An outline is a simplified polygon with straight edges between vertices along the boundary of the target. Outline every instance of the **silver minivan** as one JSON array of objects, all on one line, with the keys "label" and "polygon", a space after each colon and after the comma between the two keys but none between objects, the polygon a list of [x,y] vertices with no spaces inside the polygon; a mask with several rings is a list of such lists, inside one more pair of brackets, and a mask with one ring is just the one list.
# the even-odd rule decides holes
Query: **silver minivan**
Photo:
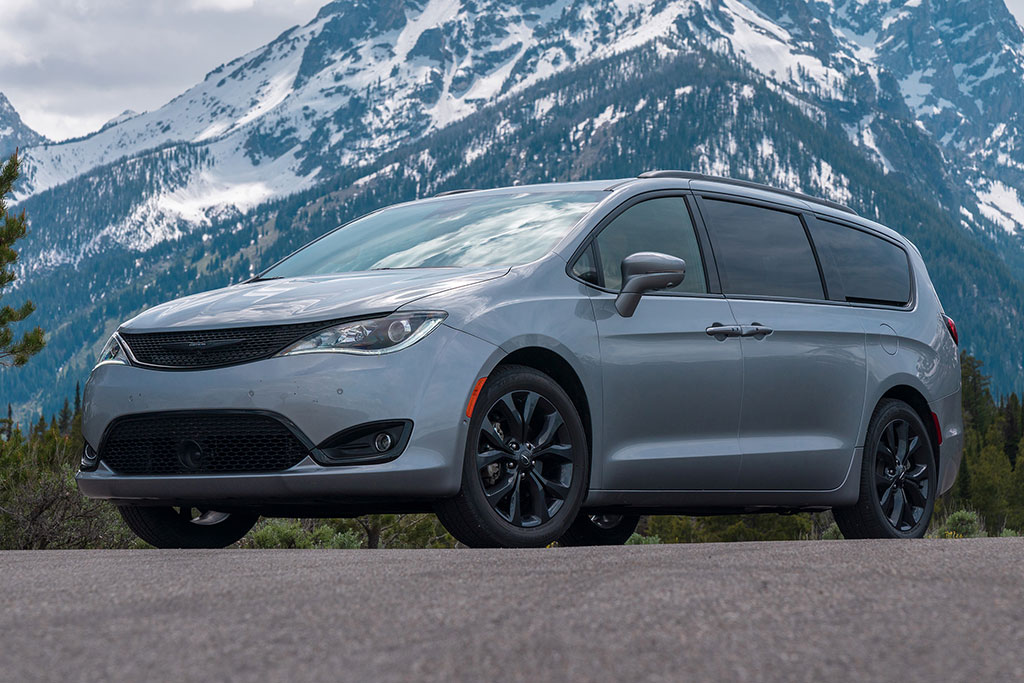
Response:
[{"label": "silver minivan", "polygon": [[898,234],[835,203],[755,184],[679,171],[654,171],[635,178],[455,192],[381,209],[324,235],[247,282],[158,305],[122,324],[106,344],[84,392],[84,449],[78,483],[84,495],[112,501],[138,536],[157,547],[223,547],[240,539],[260,517],[339,517],[384,512],[435,512],[455,538],[470,546],[531,546],[623,543],[642,514],[831,511],[846,538],[910,538],[924,535],[937,496],[953,486],[963,447],[957,327],[944,313],[917,248]]}]

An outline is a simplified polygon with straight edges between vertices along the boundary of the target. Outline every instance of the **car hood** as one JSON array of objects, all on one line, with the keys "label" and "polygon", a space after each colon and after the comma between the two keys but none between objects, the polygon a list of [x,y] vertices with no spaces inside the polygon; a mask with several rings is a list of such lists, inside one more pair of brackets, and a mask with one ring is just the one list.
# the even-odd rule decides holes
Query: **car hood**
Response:
[{"label": "car hood", "polygon": [[509,267],[478,269],[432,268],[373,271],[322,276],[312,276],[250,282],[185,297],[153,307],[124,323],[120,329],[127,332],[157,331],[176,329],[199,329],[323,321],[367,314],[389,313],[416,299],[503,276],[509,272]]}]

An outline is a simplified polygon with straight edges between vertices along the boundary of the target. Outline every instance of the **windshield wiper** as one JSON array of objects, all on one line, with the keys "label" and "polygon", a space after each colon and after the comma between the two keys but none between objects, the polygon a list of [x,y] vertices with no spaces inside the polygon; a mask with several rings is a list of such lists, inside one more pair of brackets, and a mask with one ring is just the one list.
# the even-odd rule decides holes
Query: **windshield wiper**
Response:
[{"label": "windshield wiper", "polygon": [[284,279],[284,276],[278,276],[264,277],[256,276],[246,281],[246,283],[253,283],[269,281],[273,280]]}]

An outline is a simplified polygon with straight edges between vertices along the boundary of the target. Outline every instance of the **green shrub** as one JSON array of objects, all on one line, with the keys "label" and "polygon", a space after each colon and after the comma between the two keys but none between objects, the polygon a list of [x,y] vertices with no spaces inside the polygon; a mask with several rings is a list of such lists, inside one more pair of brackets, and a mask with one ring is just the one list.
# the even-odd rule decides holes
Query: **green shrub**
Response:
[{"label": "green shrub", "polygon": [[999,537],[1004,538],[1019,537],[1022,535],[1017,531],[1009,528],[1005,528],[1000,531]]},{"label": "green shrub", "polygon": [[14,430],[10,439],[0,442],[0,549],[113,548],[138,547],[136,539],[121,519],[115,508],[107,502],[87,499],[80,494],[74,479],[82,442],[77,438],[60,434],[57,428],[37,430],[31,440],[24,440],[19,430]]},{"label": "green shrub", "polygon": [[829,526],[825,528],[821,535],[821,540],[840,540],[844,538],[838,526],[834,521]]},{"label": "green shrub", "polygon": [[625,543],[627,545],[637,545],[658,544],[662,543],[661,539],[656,535],[645,536],[634,532]]},{"label": "green shrub", "polygon": [[934,535],[939,538],[974,538],[987,536],[983,520],[977,511],[964,509],[954,511],[948,516],[937,529]]},{"label": "green shrub", "polygon": [[808,514],[787,515],[765,514],[747,514],[697,517],[683,516],[653,516],[648,518],[646,533],[660,537],[664,543],[717,542],[775,540],[792,540],[810,537],[812,529],[812,517]]},{"label": "green shrub", "polygon": [[301,521],[292,519],[271,519],[262,521],[239,543],[239,547],[259,549],[307,549],[316,548],[349,549],[362,547],[362,540],[358,534],[352,531],[337,531],[328,524],[304,525]]}]

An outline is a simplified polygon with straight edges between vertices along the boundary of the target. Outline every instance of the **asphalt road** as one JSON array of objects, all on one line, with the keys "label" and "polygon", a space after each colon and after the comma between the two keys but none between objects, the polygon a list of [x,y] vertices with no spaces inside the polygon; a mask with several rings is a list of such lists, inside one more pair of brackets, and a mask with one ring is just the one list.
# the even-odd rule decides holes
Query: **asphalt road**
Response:
[{"label": "asphalt road", "polygon": [[1024,539],[983,539],[903,542],[798,542],[530,550],[352,551],[37,551],[0,553],[0,679],[11,681],[255,681],[259,680],[430,681],[999,681],[1024,680]]}]

